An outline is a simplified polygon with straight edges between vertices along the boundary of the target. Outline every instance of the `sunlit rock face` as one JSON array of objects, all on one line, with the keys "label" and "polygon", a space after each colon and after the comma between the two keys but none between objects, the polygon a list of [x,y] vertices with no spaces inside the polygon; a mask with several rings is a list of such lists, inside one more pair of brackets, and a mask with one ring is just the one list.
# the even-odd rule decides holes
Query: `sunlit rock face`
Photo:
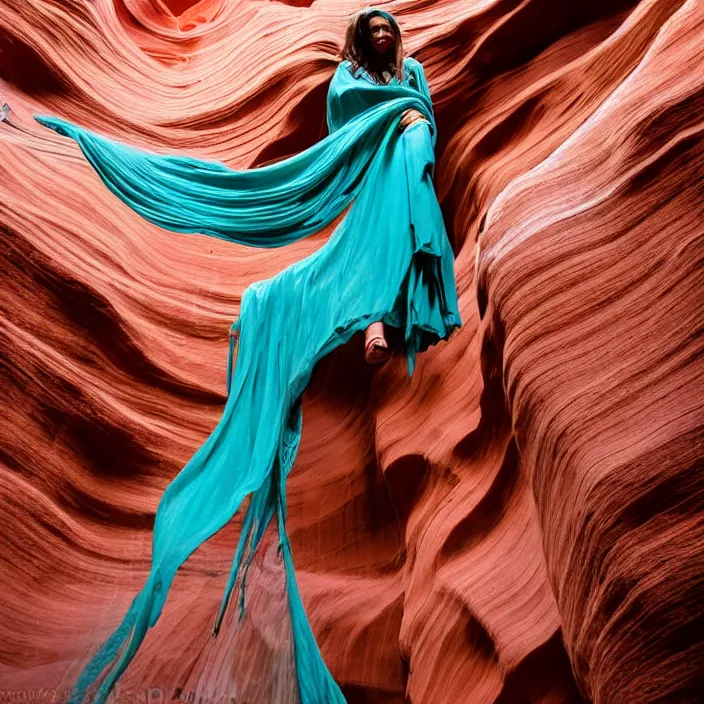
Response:
[{"label": "sunlit rock face", "polygon": [[[301,592],[322,653],[351,703],[510,704],[695,702],[701,690],[703,528],[701,315],[704,214],[704,8],[700,0],[448,1],[386,4],[402,25],[406,52],[424,63],[438,122],[436,187],[453,243],[464,328],[422,357],[410,382],[401,355],[380,370],[366,367],[358,337],[320,363],[304,400],[304,435],[289,485],[289,524]],[[89,657],[116,627],[148,574],[154,515],[162,492],[216,424],[224,404],[228,328],[245,287],[316,251],[333,229],[280,250],[254,250],[202,236],[171,234],[145,222],[108,192],[73,142],[36,124],[31,114],[53,114],[153,152],[187,154],[246,169],[298,152],[325,136],[325,97],[349,14],[361,4],[339,0],[280,2],[208,0],[4,0],[0,5],[0,100],[12,106],[11,124],[1,123],[2,330],[3,394],[0,573],[0,689],[64,693]],[[163,614],[120,683],[126,693],[227,692],[238,682],[238,702],[295,702],[291,652],[274,535],[252,570],[247,618],[238,626],[234,604],[218,640],[209,637],[232,559],[240,517],[195,552],[177,576]]]}]

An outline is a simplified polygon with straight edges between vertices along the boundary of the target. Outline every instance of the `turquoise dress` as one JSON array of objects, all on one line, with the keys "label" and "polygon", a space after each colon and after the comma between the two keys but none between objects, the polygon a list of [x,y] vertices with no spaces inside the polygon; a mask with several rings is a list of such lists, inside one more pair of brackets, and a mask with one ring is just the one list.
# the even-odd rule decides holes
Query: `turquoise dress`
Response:
[{"label": "turquoise dress", "polygon": [[[395,77],[387,84],[377,84],[362,67],[352,74],[348,60],[338,64],[326,96],[329,136],[299,154],[262,168],[237,171],[217,162],[176,155],[160,155],[136,149],[52,116],[34,116],[38,122],[75,140],[108,188],[138,213],[155,224],[177,232],[206,234],[256,247],[279,247],[319,231],[351,206],[325,246],[271,278],[251,284],[243,293],[239,317],[233,325],[238,337],[237,361],[232,371],[233,335],[228,360],[228,398],[221,418],[212,433],[165,490],[156,511],[150,575],[120,625],[78,677],[69,704],[82,704],[85,699],[102,704],[136,653],[149,628],[156,624],[177,570],[198,547],[231,520],[247,496],[251,496],[229,579],[212,635],[216,635],[236,583],[242,609],[247,568],[271,520],[276,520],[288,596],[300,704],[332,704],[346,701],[321,656],[300,599],[286,527],[286,480],[296,455],[302,428],[301,398],[317,361],[379,319],[402,330],[410,376],[417,353],[447,338],[460,324],[454,273],[454,260],[433,185],[437,130],[429,90],[421,63],[406,57],[401,81]],[[401,130],[398,121],[408,108],[418,109],[428,120]]]}]

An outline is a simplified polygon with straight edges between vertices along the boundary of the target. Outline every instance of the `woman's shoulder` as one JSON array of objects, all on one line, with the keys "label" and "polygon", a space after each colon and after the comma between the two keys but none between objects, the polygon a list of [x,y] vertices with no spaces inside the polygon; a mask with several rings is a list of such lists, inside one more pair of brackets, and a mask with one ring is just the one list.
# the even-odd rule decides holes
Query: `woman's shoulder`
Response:
[{"label": "woman's shoulder", "polygon": [[338,64],[333,75],[338,76],[347,75],[352,76],[352,62],[348,59],[342,59]]},{"label": "woman's shoulder", "polygon": [[[418,60],[410,56],[403,57],[403,62],[404,66],[415,68],[422,65]],[[336,70],[347,69],[351,68],[352,64],[351,60],[347,59],[342,59],[339,63]]]},{"label": "woman's shoulder", "polygon": [[[409,56],[403,57],[403,74],[402,83],[417,89],[419,84],[423,82],[423,77],[424,73],[422,65],[418,60]],[[353,62],[349,59],[342,59],[338,64],[332,78],[331,85],[340,81],[345,82],[350,79],[355,80],[359,78],[362,71],[362,67],[358,67],[353,71]]]}]

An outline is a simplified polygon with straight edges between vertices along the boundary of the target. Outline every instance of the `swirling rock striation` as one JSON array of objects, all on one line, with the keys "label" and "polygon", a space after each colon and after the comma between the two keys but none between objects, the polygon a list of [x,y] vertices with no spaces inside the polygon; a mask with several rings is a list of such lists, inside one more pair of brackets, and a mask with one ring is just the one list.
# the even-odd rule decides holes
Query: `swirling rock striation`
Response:
[{"label": "swirling rock striation", "polygon": [[[704,7],[696,0],[523,0],[384,2],[402,24],[407,52],[424,62],[439,124],[437,189],[454,246],[464,326],[450,341],[424,354],[410,383],[401,358],[378,371],[365,367],[358,338],[320,362],[304,401],[304,437],[290,483],[290,527],[302,594],[322,652],[351,702],[506,704],[695,702],[702,687],[703,516],[701,306],[704,217]],[[0,98],[12,106],[11,124],[1,123],[0,238],[5,272],[2,290],[3,427],[0,496],[3,524],[0,552],[0,687],[64,692],[92,652],[115,627],[148,573],[151,527],[161,492],[213,428],[224,405],[227,330],[246,286],[317,250],[331,230],[273,253],[160,230],[127,209],[105,189],[74,143],[36,125],[32,113],[54,114],[148,150],[189,154],[245,169],[296,153],[324,136],[325,94],[353,3],[341,0],[309,2],[118,0],[5,0],[0,7]],[[264,548],[252,576],[248,617],[238,626],[234,606],[219,639],[209,638],[240,526],[236,519],[194,554],[177,576],[163,616],[121,682],[121,698],[139,692],[223,693],[237,684],[239,702],[295,702],[283,593],[274,542]]]}]

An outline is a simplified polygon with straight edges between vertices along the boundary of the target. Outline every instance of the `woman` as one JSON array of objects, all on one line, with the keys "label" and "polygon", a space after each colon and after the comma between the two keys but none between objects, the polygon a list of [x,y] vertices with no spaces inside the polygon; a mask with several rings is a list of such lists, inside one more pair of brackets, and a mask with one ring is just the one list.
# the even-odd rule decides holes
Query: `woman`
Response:
[{"label": "woman", "polygon": [[[391,15],[383,11],[373,10],[361,14],[350,22],[343,54],[350,62],[352,72],[359,71],[379,84],[387,84],[395,77],[402,80],[399,70],[403,65],[403,50],[399,27]],[[365,336],[365,359],[372,364],[384,363],[391,353],[385,337],[383,322],[375,322],[366,329]],[[410,109],[402,115],[400,125],[403,129],[418,121],[430,122],[416,109]]]},{"label": "woman", "polygon": [[[77,704],[99,683],[91,702],[102,704],[159,617],[175,573],[196,548],[230,521],[246,497],[250,498],[230,575],[213,631],[217,635],[234,586],[238,581],[242,610],[247,569],[269,523],[276,517],[287,588],[299,699],[302,704],[342,703],[344,698],[321,657],[299,596],[286,528],[286,480],[297,451],[301,429],[301,398],[317,361],[358,332],[367,331],[367,358],[376,362],[388,353],[383,324],[402,330],[410,375],[416,354],[450,335],[461,323],[457,305],[453,257],[432,182],[437,129],[422,64],[403,54],[399,29],[391,14],[374,9],[355,15],[348,28],[343,57],[331,81],[327,99],[328,137],[299,154],[261,168],[238,172],[218,163],[186,157],[151,154],[114,141],[57,118],[35,116],[36,121],[76,140],[108,188],[149,221],[177,232],[198,232],[253,246],[278,247],[319,231],[350,207],[325,246],[270,279],[252,284],[243,293],[238,320],[233,324],[228,361],[228,398],[219,424],[164,492],[156,512],[150,575],[118,628],[80,675],[69,702]],[[231,374],[235,335],[238,341],[237,365]]]}]

